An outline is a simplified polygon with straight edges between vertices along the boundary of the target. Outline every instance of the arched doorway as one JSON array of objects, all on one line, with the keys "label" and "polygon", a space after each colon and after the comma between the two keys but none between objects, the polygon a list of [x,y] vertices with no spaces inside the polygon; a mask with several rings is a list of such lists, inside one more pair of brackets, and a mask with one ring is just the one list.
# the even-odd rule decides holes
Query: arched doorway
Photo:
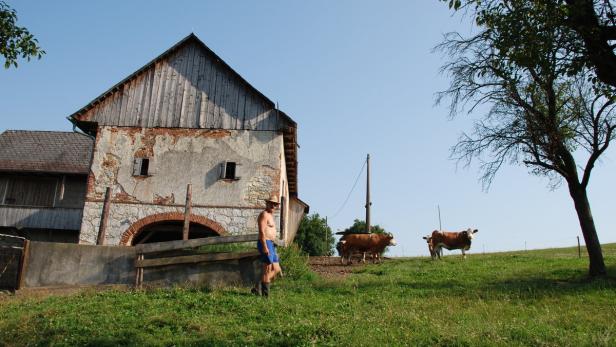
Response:
[{"label": "arched doorway", "polygon": [[[178,240],[182,239],[184,215],[178,212],[151,215],[134,223],[122,236],[120,243],[123,245],[132,246],[143,243],[160,242]],[[225,235],[226,233],[223,227],[219,224],[207,218],[196,215],[191,215],[190,220],[189,239]]]}]

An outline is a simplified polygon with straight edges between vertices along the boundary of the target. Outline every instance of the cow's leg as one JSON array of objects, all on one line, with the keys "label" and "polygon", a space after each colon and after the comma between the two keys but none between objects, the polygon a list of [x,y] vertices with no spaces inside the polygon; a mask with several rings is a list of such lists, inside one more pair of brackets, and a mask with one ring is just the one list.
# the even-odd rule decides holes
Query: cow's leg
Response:
[{"label": "cow's leg", "polygon": [[438,259],[441,260],[442,249],[443,248],[439,246],[438,248],[437,246],[436,252]]},{"label": "cow's leg", "polygon": [[466,258],[465,250],[463,249],[461,249],[463,257],[463,259],[467,259]]}]

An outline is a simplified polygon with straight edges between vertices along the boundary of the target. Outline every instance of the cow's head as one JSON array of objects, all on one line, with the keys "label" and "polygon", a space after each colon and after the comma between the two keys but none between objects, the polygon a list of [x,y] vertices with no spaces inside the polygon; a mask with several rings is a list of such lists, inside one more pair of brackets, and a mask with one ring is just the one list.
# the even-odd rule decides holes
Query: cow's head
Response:
[{"label": "cow's head", "polygon": [[466,236],[469,240],[472,240],[474,238],[474,234],[478,232],[478,229],[476,229],[468,228],[468,229],[462,232],[462,234]]},{"label": "cow's head", "polygon": [[388,246],[395,246],[397,244],[395,239],[394,238],[393,234],[389,233],[385,232],[387,233],[383,233],[385,239],[389,240]]},{"label": "cow's head", "polygon": [[340,240],[336,245],[336,249],[340,257],[341,255],[342,257],[343,249],[343,248],[346,242],[345,240]]}]

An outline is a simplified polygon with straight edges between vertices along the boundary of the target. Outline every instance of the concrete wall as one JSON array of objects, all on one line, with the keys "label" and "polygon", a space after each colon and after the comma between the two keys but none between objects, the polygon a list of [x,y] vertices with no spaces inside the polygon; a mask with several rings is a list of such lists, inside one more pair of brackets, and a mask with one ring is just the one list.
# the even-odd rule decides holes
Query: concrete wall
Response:
[{"label": "concrete wall", "polygon": [[134,267],[135,251],[133,247],[117,247],[54,243],[50,243],[31,241],[27,257],[24,286],[28,288],[83,285],[122,284],[130,285],[134,283],[135,273]]},{"label": "concrete wall", "polygon": [[[135,279],[135,248],[129,247],[49,243],[31,241],[27,258],[25,277],[25,288],[101,285],[117,284],[133,286]],[[250,285],[260,276],[259,262],[256,256],[242,259],[209,263],[187,264],[150,268],[146,268],[144,272],[144,285],[164,286],[188,284],[211,286],[240,285]]]},{"label": "concrete wall", "polygon": [[[118,244],[126,230],[138,220],[152,214],[183,211],[187,184],[192,184],[193,214],[209,218],[222,226],[228,234],[254,233],[257,227],[255,218],[264,206],[264,200],[272,194],[281,196],[284,163],[283,138],[279,132],[269,131],[145,128],[102,126],[98,130],[81,227],[80,243],[95,243],[106,187],[112,187],[112,204],[107,233],[107,244]],[[238,180],[220,180],[220,164],[226,161],[238,162]],[[150,158],[149,176],[134,176],[133,172],[134,158]]]}]

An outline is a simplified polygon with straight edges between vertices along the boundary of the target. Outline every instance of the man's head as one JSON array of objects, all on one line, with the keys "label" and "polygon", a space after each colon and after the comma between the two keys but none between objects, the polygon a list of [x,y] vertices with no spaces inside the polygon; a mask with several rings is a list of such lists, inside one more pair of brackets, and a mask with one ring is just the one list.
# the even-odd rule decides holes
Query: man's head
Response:
[{"label": "man's head", "polygon": [[271,197],[265,200],[266,204],[266,211],[267,209],[270,213],[271,212],[277,208],[280,204],[277,196],[273,195]]}]

